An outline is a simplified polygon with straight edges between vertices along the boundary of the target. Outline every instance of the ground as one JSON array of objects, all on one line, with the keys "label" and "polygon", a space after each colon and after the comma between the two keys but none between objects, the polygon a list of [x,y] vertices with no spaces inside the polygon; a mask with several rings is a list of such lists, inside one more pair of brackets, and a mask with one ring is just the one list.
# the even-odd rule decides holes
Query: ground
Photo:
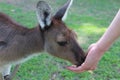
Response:
[{"label": "ground", "polygon": [[[120,80],[120,50],[120,39],[118,39],[111,47],[106,53],[101,60],[99,64],[97,69],[92,73],[87,72],[79,74],[74,73],[67,70],[65,68],[66,65],[71,65],[70,63],[65,61],[51,56],[51,55],[44,53],[41,55],[32,59],[21,65],[21,66],[14,80]],[[120,6],[120,0],[94,0],[74,0],[74,2],[69,12],[67,20],[65,21],[68,26],[76,32],[78,36],[78,40],[82,48],[86,51],[87,51],[87,49],[91,43],[94,43],[100,38],[107,28],[117,12],[119,10]],[[34,27],[37,23],[37,21],[35,11],[35,4],[36,4],[38,0],[0,0],[0,11],[6,13],[19,23],[24,25],[25,26],[29,26],[29,28],[30,28]],[[57,9],[67,1],[68,0],[44,0],[46,1],[50,4],[53,9],[53,15]]]}]

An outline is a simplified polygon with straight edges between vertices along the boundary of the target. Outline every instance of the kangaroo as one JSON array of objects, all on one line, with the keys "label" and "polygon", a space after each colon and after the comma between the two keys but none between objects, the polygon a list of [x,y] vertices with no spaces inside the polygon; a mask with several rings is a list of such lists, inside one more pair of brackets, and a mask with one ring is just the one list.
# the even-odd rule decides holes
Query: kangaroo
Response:
[{"label": "kangaroo", "polygon": [[76,34],[65,25],[64,20],[67,15],[67,13],[73,1],[74,0],[68,0],[66,4],[65,4],[57,11],[55,15],[52,15],[51,11],[51,7],[44,1],[39,1],[37,4],[36,9],[36,13],[39,24],[35,27],[31,29],[25,27],[17,23],[4,13],[0,12],[0,72],[4,78],[3,80],[11,80],[9,76],[10,75],[11,65],[14,64],[20,64],[25,61],[34,56],[40,54],[40,52],[41,52],[45,51],[54,56],[59,58],[64,59],[78,66],[82,64],[83,63],[85,59],[85,55],[83,50],[82,49],[79,45],[76,39]]}]

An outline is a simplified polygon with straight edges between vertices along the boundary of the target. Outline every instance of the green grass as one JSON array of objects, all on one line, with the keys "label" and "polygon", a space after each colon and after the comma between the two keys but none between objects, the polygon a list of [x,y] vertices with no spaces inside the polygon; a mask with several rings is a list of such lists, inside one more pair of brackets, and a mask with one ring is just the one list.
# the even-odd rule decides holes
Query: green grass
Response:
[{"label": "green grass", "polygon": [[[106,52],[99,64],[97,69],[95,70],[93,74],[87,72],[79,74],[74,73],[69,71],[64,68],[65,65],[69,65],[71,64],[63,60],[56,58],[44,53],[39,56],[32,59],[22,64],[17,75],[14,80],[120,80],[120,40],[117,40],[112,46],[109,51]],[[77,32],[78,37],[78,41],[79,41],[84,50],[87,50],[88,46],[92,43],[96,42],[101,36],[105,31],[109,25],[115,15],[120,7],[120,0],[101,0],[103,1],[97,0],[74,0],[74,3],[71,9],[70,10],[66,23],[70,28]],[[1,11],[8,14],[9,15],[15,20],[21,24],[22,24],[25,26],[29,26],[29,28],[35,27],[33,26],[38,23],[36,17],[35,12],[31,11],[26,11],[19,7],[17,7],[13,5],[5,3],[0,3],[0,11]],[[64,3],[63,1],[59,0],[58,1],[58,3]]]}]

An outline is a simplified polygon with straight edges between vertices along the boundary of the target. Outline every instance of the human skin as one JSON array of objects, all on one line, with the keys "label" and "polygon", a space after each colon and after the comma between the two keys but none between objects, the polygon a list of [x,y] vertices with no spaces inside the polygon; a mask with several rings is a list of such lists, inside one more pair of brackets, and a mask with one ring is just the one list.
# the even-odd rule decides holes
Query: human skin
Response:
[{"label": "human skin", "polygon": [[95,70],[97,67],[97,65],[103,55],[110,47],[115,41],[116,40],[119,38],[120,34],[120,9],[118,12],[111,23],[106,31],[100,39],[95,43],[90,45],[90,47],[88,49],[88,53],[85,61],[81,66],[77,67],[74,65],[75,66],[71,66],[67,67],[67,69],[74,72],[79,73],[91,70]]}]

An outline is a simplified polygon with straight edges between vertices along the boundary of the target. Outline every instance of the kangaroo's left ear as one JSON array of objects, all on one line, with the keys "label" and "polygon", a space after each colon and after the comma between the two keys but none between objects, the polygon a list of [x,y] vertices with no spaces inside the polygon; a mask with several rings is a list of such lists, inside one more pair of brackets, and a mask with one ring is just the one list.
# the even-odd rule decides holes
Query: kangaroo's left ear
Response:
[{"label": "kangaroo's left ear", "polygon": [[68,11],[73,2],[73,0],[68,0],[68,1],[63,7],[58,10],[54,17],[56,19],[63,20],[64,21],[66,19]]},{"label": "kangaroo's left ear", "polygon": [[37,17],[41,28],[44,29],[47,25],[47,27],[50,26],[51,22],[51,7],[44,1],[39,1],[37,4],[36,9]]}]

